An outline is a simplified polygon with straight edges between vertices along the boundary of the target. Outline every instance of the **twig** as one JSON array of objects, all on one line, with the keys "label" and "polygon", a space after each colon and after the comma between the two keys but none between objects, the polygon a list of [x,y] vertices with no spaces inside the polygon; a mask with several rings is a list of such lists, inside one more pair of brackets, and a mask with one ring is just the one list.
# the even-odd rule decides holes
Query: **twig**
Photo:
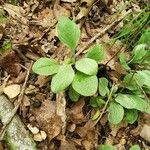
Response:
[{"label": "twig", "polygon": [[0,133],[0,140],[2,140],[7,128],[11,122],[15,115],[17,111],[20,106],[20,104],[21,104],[23,99],[26,86],[29,76],[30,72],[32,67],[33,61],[31,61],[29,68],[27,71],[26,77],[24,83],[22,87],[22,89],[19,96],[18,97],[17,105],[15,106],[11,113],[11,114],[7,120],[7,121],[4,125]]},{"label": "twig", "polygon": [[140,85],[138,81],[136,80],[138,79],[133,79],[135,80],[138,87],[141,91],[147,100],[148,102],[149,100],[149,99],[142,87]]},{"label": "twig", "polygon": [[124,14],[118,19],[109,25],[103,30],[95,35],[94,37],[90,39],[86,45],[75,54],[75,58],[76,57],[79,55],[86,49],[97,39],[102,36],[109,30],[114,26],[121,22],[131,11],[130,9],[129,11],[128,11]]},{"label": "twig", "polygon": [[112,87],[107,100],[104,107],[103,108],[101,113],[97,120],[95,122],[95,126],[97,124],[102,117],[105,112],[106,109],[110,100],[112,96],[112,94],[115,84],[113,83]]},{"label": "twig", "polygon": [[105,65],[109,65],[107,64],[112,61],[117,55],[125,49],[125,46],[121,46],[121,48],[108,60],[105,64]]}]

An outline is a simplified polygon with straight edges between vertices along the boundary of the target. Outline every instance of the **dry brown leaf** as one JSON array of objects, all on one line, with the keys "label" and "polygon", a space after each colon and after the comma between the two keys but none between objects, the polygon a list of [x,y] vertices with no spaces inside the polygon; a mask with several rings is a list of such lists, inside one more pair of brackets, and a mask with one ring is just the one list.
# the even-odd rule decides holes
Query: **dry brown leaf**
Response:
[{"label": "dry brown leaf", "polygon": [[149,126],[145,124],[142,128],[141,133],[140,131],[140,136],[147,141],[150,142],[150,126]]},{"label": "dry brown leaf", "polygon": [[37,109],[33,109],[32,113],[33,113],[36,119],[36,120],[41,128],[42,130],[46,132],[49,140],[50,141],[59,134],[60,134],[60,133],[62,129],[63,123],[61,119],[61,117],[56,114],[56,102],[54,101],[45,100],[42,104],[42,106],[41,107]]},{"label": "dry brown leaf", "polygon": [[69,112],[69,118],[73,123],[78,124],[79,124],[85,121],[85,117],[83,113],[83,108],[85,104],[85,101],[82,99],[80,100],[72,106]]},{"label": "dry brown leaf", "polygon": [[48,82],[48,78],[45,76],[39,75],[37,78],[37,82],[36,80],[35,85],[39,85],[39,87],[41,87],[46,86],[44,85]]},{"label": "dry brown leaf", "polygon": [[16,6],[6,3],[7,4],[3,5],[4,10],[6,10],[11,17],[18,20],[20,23],[20,21],[24,24],[26,25],[28,21],[23,15],[21,12],[22,11],[23,13],[23,11],[22,7]]},{"label": "dry brown leaf", "polygon": [[11,52],[6,52],[6,55],[4,52],[3,56],[0,57],[0,67],[1,67],[13,77],[17,77],[19,75],[21,68],[19,64],[21,60],[20,59],[18,55],[15,51],[9,51]]},{"label": "dry brown leaf", "polygon": [[91,150],[93,148],[97,147],[98,143],[98,128],[96,128],[95,123],[94,121],[90,120],[82,127],[80,127],[76,128],[76,133],[78,133],[82,139],[82,144],[86,150]]},{"label": "dry brown leaf", "polygon": [[68,141],[66,140],[61,142],[61,146],[60,146],[59,150],[77,150],[75,146],[75,143],[73,141],[69,140]]},{"label": "dry brown leaf", "polygon": [[77,1],[78,0],[60,0],[63,2],[73,3]]},{"label": "dry brown leaf", "polygon": [[50,27],[54,26],[57,20],[56,20],[54,15],[53,14],[53,10],[48,8],[48,6],[45,10],[44,8],[41,12],[39,12],[37,20],[41,26],[45,27],[48,28],[46,27]]},{"label": "dry brown leaf", "polygon": [[13,85],[10,85],[4,88],[3,90],[6,95],[11,99],[14,98],[19,95],[21,89],[20,85],[16,84],[11,84]]}]

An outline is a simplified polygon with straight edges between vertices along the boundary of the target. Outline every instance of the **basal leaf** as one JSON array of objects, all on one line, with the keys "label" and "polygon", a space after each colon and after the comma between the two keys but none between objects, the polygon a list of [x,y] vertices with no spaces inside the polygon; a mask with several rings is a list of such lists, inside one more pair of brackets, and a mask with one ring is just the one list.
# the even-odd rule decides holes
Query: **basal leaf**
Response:
[{"label": "basal leaf", "polygon": [[128,66],[125,54],[123,52],[119,55],[119,59],[121,64],[126,70],[130,70],[130,67]]},{"label": "basal leaf", "polygon": [[150,33],[150,29],[146,29],[140,38],[138,42],[138,44],[147,44],[145,43],[150,44],[150,39],[149,41]]},{"label": "basal leaf", "polygon": [[148,102],[146,100],[136,95],[124,94],[118,94],[118,95],[115,99],[116,103],[117,102],[124,107],[128,109],[136,109],[143,112],[147,111],[149,103],[148,105]]},{"label": "basal leaf", "polygon": [[46,58],[43,57],[43,58],[38,59],[33,65],[32,69],[33,71],[34,72],[41,75],[46,75],[46,76],[55,74],[56,73],[57,73],[60,67],[60,65],[56,61],[52,59]]},{"label": "basal leaf", "polygon": [[146,44],[140,44],[138,45],[134,48],[132,53],[133,57],[131,59],[130,64],[133,63],[140,63],[144,56],[146,55],[147,51],[145,50]]},{"label": "basal leaf", "polygon": [[73,87],[75,91],[84,96],[91,96],[95,94],[97,90],[98,84],[98,80],[96,76],[96,75],[91,76],[84,74],[80,72],[77,72],[74,79],[73,84],[72,82],[72,87]]},{"label": "basal leaf", "polygon": [[53,76],[51,83],[51,90],[55,93],[57,93],[64,90],[65,89],[71,84],[74,78],[75,74],[74,75],[74,70],[73,70],[71,65],[64,65],[62,66],[61,66],[57,74]]},{"label": "basal leaf", "polygon": [[104,52],[102,45],[97,44],[95,45],[89,49],[86,55],[86,57],[93,59],[98,62],[100,62],[104,59],[105,55]]},{"label": "basal leaf", "polygon": [[96,75],[98,70],[98,65],[96,61],[92,59],[88,58],[83,58],[79,60],[75,63],[76,70],[77,69],[79,71],[88,75]]},{"label": "basal leaf", "polygon": [[108,118],[109,122],[113,124],[117,124],[121,122],[124,116],[124,109],[123,108],[120,104],[114,102],[110,103],[110,106],[108,107],[108,111],[109,113]]},{"label": "basal leaf", "polygon": [[72,21],[67,17],[63,16],[64,17],[60,17],[59,21],[58,19],[57,29],[58,37],[60,40],[62,42],[68,47],[72,50],[74,51],[79,42],[80,36],[80,30],[78,26]]},{"label": "basal leaf", "polygon": [[126,88],[130,90],[138,90],[138,86],[136,82],[136,79],[141,87],[142,87],[144,83],[145,79],[140,75],[136,73],[130,73],[128,74],[124,77],[123,82]]},{"label": "basal leaf", "polygon": [[138,111],[134,109],[127,109],[125,113],[126,121],[127,119],[128,123],[132,124],[137,120],[138,116]]},{"label": "basal leaf", "polygon": [[109,93],[108,84],[108,80],[105,78],[103,77],[99,79],[99,92],[101,96],[105,96]]},{"label": "basal leaf", "polygon": [[106,144],[107,145],[101,145],[99,149],[100,150],[117,150],[114,146]]},{"label": "basal leaf", "polygon": [[75,91],[72,87],[71,85],[69,88],[69,96],[72,101],[77,102],[79,100],[80,94]]},{"label": "basal leaf", "polygon": [[140,145],[134,145],[128,150],[140,150],[142,149],[138,146]]},{"label": "basal leaf", "polygon": [[90,100],[90,105],[93,107],[100,107],[101,108],[105,103],[105,101],[99,96],[95,97],[92,97]]}]

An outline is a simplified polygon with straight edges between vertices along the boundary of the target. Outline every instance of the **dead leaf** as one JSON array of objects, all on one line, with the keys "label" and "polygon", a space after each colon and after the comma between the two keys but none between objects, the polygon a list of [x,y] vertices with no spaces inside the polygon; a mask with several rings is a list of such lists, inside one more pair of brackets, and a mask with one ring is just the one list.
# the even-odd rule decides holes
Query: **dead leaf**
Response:
[{"label": "dead leaf", "polygon": [[69,140],[64,140],[66,141],[62,141],[61,144],[60,148],[58,149],[63,150],[77,150],[75,146],[75,143],[73,141]]},{"label": "dead leaf", "polygon": [[42,104],[42,106],[41,107],[37,109],[33,109],[33,111],[32,112],[36,119],[36,120],[41,128],[42,130],[46,132],[49,140],[50,141],[60,133],[63,125],[63,123],[61,119],[61,117],[56,114],[56,102],[54,101],[45,100]]},{"label": "dead leaf", "polygon": [[72,106],[69,112],[69,119],[75,124],[79,124],[85,121],[85,117],[83,113],[83,108],[85,104],[85,101],[82,99],[80,100]]},{"label": "dead leaf", "polygon": [[150,126],[149,126],[145,124],[142,129],[140,133],[140,136],[147,141],[150,142]]},{"label": "dead leaf", "polygon": [[60,0],[63,2],[73,3],[77,1],[78,0]]},{"label": "dead leaf", "polygon": [[22,23],[26,25],[28,21],[22,14],[21,11],[23,12],[23,11],[22,7],[16,6],[6,3],[7,4],[3,5],[4,10],[6,10],[11,17],[16,19],[20,22],[21,20]]},{"label": "dead leaf", "polygon": [[39,12],[37,20],[41,26],[45,27],[48,28],[46,27],[51,27],[55,25],[53,24],[55,24],[57,20],[55,18],[53,14],[53,10],[48,8],[48,6],[45,10],[44,8],[41,12]]},{"label": "dead leaf", "polygon": [[21,60],[20,59],[18,55],[15,51],[9,51],[11,52],[6,52],[6,54],[4,53],[2,57],[0,59],[0,67],[1,67],[13,77],[17,77],[18,76],[21,69],[20,65],[19,64]]},{"label": "dead leaf", "polygon": [[98,143],[98,134],[97,134],[99,130],[98,129],[95,125],[95,122],[91,120],[90,120],[82,127],[77,127],[75,132],[82,138],[82,144],[86,150],[91,150],[93,148],[97,147]]},{"label": "dead leaf", "polygon": [[16,84],[11,84],[13,85],[10,85],[6,87],[3,89],[5,94],[11,99],[14,98],[19,95],[21,89],[20,85]]},{"label": "dead leaf", "polygon": [[39,85],[39,87],[41,87],[45,86],[45,85],[49,80],[50,79],[45,76],[39,75],[37,78],[37,82],[36,80],[35,85]]}]

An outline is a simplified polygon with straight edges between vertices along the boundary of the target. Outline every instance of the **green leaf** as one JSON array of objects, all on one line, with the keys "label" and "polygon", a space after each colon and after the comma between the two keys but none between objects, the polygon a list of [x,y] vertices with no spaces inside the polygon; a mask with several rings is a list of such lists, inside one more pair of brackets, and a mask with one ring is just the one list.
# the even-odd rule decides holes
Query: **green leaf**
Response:
[{"label": "green leaf", "polygon": [[74,70],[73,70],[71,65],[64,65],[62,66],[61,66],[57,74],[53,76],[51,83],[51,90],[55,93],[57,93],[64,90],[65,89],[71,84],[74,78],[75,74],[74,75]]},{"label": "green leaf", "polygon": [[119,59],[121,64],[126,70],[130,70],[130,67],[128,66],[125,54],[123,52],[119,55]]},{"label": "green leaf", "polygon": [[89,49],[86,55],[86,57],[93,59],[98,62],[100,62],[104,59],[105,55],[104,52],[102,45],[97,44],[95,45]]},{"label": "green leaf", "polygon": [[101,108],[105,103],[105,101],[99,96],[95,97],[92,97],[90,100],[90,105],[93,107],[100,107]]},{"label": "green leaf", "polygon": [[113,124],[117,124],[121,122],[124,116],[124,109],[123,108],[120,104],[114,102],[110,103],[110,106],[108,107],[108,111],[109,113],[108,118],[109,122]]},{"label": "green leaf", "polygon": [[132,124],[137,120],[138,116],[138,111],[134,109],[127,109],[125,113],[126,119],[128,122],[128,123]]},{"label": "green leaf", "polygon": [[128,109],[136,109],[143,112],[147,111],[149,103],[144,99],[143,99],[136,95],[124,94],[118,94],[118,95],[115,99],[116,103],[117,102],[124,107]]},{"label": "green leaf", "polygon": [[71,85],[69,88],[69,96],[72,101],[77,102],[79,100],[80,94],[75,91],[72,87]]},{"label": "green leaf", "polygon": [[58,19],[57,29],[58,37],[60,41],[64,43],[67,47],[74,51],[79,42],[80,36],[80,30],[78,26],[72,21],[67,17],[63,16],[64,17],[60,17],[59,21]]},{"label": "green leaf", "polygon": [[73,84],[72,82],[72,87],[73,87],[75,91],[84,96],[90,96],[94,95],[97,91],[98,84],[98,80],[96,76],[96,75],[91,76],[84,74],[80,72],[77,72],[74,79]]},{"label": "green leaf", "polygon": [[146,54],[148,52],[145,50],[146,44],[140,44],[138,45],[134,48],[132,53],[133,57],[131,59],[130,64],[133,63],[140,63],[140,62]]},{"label": "green leaf", "polygon": [[114,146],[106,144],[107,145],[101,145],[99,149],[100,150],[117,150]]},{"label": "green leaf", "polygon": [[128,150],[141,150],[139,146],[140,145],[134,145]]},{"label": "green leaf", "polygon": [[138,86],[136,82],[136,79],[141,87],[142,87],[145,80],[142,76],[136,73],[130,73],[128,74],[124,77],[123,82],[124,83],[126,88],[130,90],[138,90]]},{"label": "green leaf", "polygon": [[150,29],[146,29],[140,38],[138,42],[138,44],[147,44],[145,43],[150,44],[150,38],[149,40],[150,34]]},{"label": "green leaf", "polygon": [[109,93],[108,84],[108,80],[105,78],[103,77],[99,79],[99,92],[101,96],[107,96],[105,95]]},{"label": "green leaf", "polygon": [[150,88],[150,78],[149,80],[150,76],[150,71],[148,70],[143,70],[141,71],[137,71],[137,77],[138,75],[139,79],[137,79],[138,83],[142,80],[143,85],[144,85],[148,88]]},{"label": "green leaf", "polygon": [[83,58],[79,60],[75,63],[76,70],[77,69],[79,71],[88,75],[96,75],[98,70],[98,65],[96,61],[92,59],[88,58]]},{"label": "green leaf", "polygon": [[57,73],[60,67],[60,65],[55,60],[43,57],[43,58],[38,59],[33,65],[32,69],[33,71],[34,72],[41,75],[46,75],[46,76],[55,74],[56,73]]}]

